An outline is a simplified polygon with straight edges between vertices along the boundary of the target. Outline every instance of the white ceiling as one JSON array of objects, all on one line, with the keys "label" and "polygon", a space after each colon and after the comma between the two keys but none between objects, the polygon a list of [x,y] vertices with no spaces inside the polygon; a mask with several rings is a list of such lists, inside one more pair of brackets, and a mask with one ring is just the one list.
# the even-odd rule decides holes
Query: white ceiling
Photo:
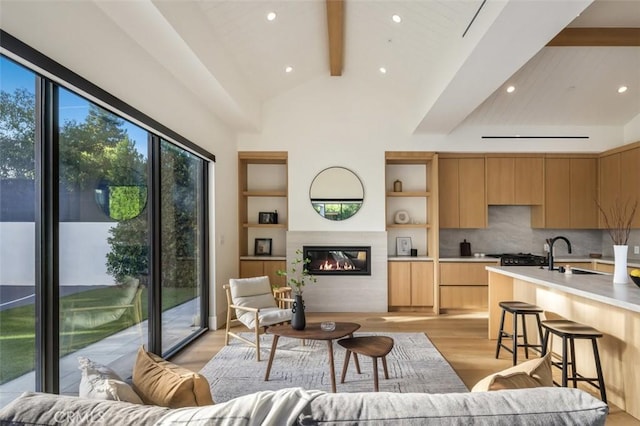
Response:
[{"label": "white ceiling", "polygon": [[[345,40],[343,76],[330,78],[361,84],[378,97],[409,106],[408,126],[413,132],[449,133],[460,125],[624,125],[640,113],[640,47],[544,47],[547,42],[567,25],[593,27],[611,26],[640,27],[640,0],[487,0],[464,38],[463,34],[483,0],[345,0]],[[261,109],[264,103],[299,86],[330,75],[325,0],[238,0],[34,1],[0,0],[5,16],[0,17],[3,29],[29,43],[45,38],[46,19],[37,20],[34,14],[66,16],[71,27],[73,16],[82,16],[82,27],[91,26],[91,20],[108,18],[125,36],[144,51],[214,113],[236,130],[257,129],[261,126]],[[268,11],[275,11],[278,17],[271,23],[265,18]],[[615,91],[621,83],[630,87],[622,96]],[[508,96],[503,89],[512,83],[517,90]],[[404,18],[399,25],[390,20],[393,13]],[[70,43],[82,43],[82,38],[63,37]],[[283,71],[288,64],[295,69],[289,75]],[[52,25],[47,32],[63,31]],[[384,75],[379,72],[381,65],[388,70]]]}]

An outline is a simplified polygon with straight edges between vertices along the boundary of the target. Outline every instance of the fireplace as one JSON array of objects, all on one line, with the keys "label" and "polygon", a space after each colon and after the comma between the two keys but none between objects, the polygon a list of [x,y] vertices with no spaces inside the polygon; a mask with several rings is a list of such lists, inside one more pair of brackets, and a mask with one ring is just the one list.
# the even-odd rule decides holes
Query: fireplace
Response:
[{"label": "fireplace", "polygon": [[371,275],[371,246],[303,246],[303,252],[304,258],[310,259],[308,266],[309,272],[314,275]]}]

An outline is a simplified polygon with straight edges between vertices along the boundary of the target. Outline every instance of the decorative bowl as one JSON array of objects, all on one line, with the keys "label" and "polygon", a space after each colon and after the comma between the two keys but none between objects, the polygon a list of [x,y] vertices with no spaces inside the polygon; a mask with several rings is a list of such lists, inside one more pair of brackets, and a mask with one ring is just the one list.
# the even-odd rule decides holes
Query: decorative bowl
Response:
[{"label": "decorative bowl", "polygon": [[326,321],[321,323],[321,329],[324,331],[334,331],[335,329],[335,322],[331,321]]},{"label": "decorative bowl", "polygon": [[632,276],[630,275],[631,280],[639,287],[640,287],[640,277],[634,276]]}]

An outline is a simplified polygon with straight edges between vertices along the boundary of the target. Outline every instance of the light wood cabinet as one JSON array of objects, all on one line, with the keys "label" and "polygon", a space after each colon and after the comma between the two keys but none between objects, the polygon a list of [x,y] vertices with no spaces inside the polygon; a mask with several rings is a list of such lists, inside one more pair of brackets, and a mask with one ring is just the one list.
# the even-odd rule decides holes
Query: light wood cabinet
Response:
[{"label": "light wood cabinet", "polygon": [[440,274],[439,273],[440,284],[439,288],[440,298],[440,311],[455,310],[486,310],[488,307],[488,271],[484,268],[487,266],[494,266],[498,264],[497,262],[444,262],[439,264]]},{"label": "light wood cabinet", "polygon": [[286,269],[286,260],[243,260],[240,261],[240,278],[247,278],[267,275],[269,278],[271,285],[280,287],[286,285],[286,277],[277,275],[277,271]]},{"label": "light wood cabinet", "polygon": [[[599,203],[606,212],[610,212],[616,203],[623,207],[626,205],[630,209],[636,201],[640,202],[640,143],[636,143],[631,145],[619,148],[603,154],[599,159]],[[640,228],[640,213],[637,211],[631,226],[634,228]],[[605,227],[604,217],[601,213],[599,216],[599,223],[600,227]]]},{"label": "light wood cabinet", "polygon": [[434,305],[433,266],[433,262],[427,261],[390,261],[388,264],[388,295],[390,308],[425,307],[430,307]]},{"label": "light wood cabinet", "polygon": [[486,178],[487,204],[492,205],[538,205],[543,203],[543,156],[520,156],[516,157],[504,156],[486,156]]},{"label": "light wood cabinet", "polygon": [[[240,151],[238,155],[238,228],[239,272],[241,277],[268,275],[272,284],[277,284],[284,280],[275,274],[276,269],[284,269],[285,265],[266,256],[264,260],[245,259],[254,255],[255,240],[259,238],[266,238],[271,240],[271,256],[284,257],[286,252],[287,209],[288,184],[287,171],[288,157],[286,152],[276,151],[263,152],[253,151]],[[277,212],[278,223],[259,223],[259,212]]]},{"label": "light wood cabinet", "polygon": [[532,210],[532,227],[579,229],[598,228],[598,214],[596,202],[597,192],[597,161],[596,157],[574,158],[545,158],[545,202],[543,207]]},{"label": "light wood cabinet", "polygon": [[440,228],[485,228],[487,224],[487,207],[485,195],[485,158],[439,158],[439,200]]}]

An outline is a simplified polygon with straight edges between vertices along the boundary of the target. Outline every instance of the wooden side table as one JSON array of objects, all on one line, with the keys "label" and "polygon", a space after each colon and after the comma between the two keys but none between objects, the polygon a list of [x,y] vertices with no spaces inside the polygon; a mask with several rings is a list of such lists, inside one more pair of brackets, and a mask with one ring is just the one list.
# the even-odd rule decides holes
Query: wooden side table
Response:
[{"label": "wooden side table", "polygon": [[[394,343],[392,338],[385,336],[363,336],[361,337],[352,337],[339,340],[338,344],[342,346],[346,349],[346,353],[341,378],[341,383],[343,383],[347,372],[349,360],[351,352],[354,352],[354,357],[359,354],[371,357],[373,361],[373,367],[374,389],[377,393],[379,389],[377,358],[382,358],[383,367],[385,379],[388,379],[388,372],[386,360],[386,355],[392,350]],[[356,363],[358,373],[360,373],[359,365]]]},{"label": "wooden side table", "polygon": [[[264,381],[268,381],[279,338],[284,337],[313,340],[323,340],[327,341],[332,392],[336,393],[335,373],[333,349],[333,340],[342,338],[346,336],[352,337],[354,332],[360,328],[360,324],[348,322],[335,322],[335,330],[329,331],[321,330],[321,323],[308,323],[304,330],[294,330],[290,324],[273,326],[267,328],[266,333],[274,336]],[[356,364],[359,372],[359,364],[357,358],[355,358]]]}]

